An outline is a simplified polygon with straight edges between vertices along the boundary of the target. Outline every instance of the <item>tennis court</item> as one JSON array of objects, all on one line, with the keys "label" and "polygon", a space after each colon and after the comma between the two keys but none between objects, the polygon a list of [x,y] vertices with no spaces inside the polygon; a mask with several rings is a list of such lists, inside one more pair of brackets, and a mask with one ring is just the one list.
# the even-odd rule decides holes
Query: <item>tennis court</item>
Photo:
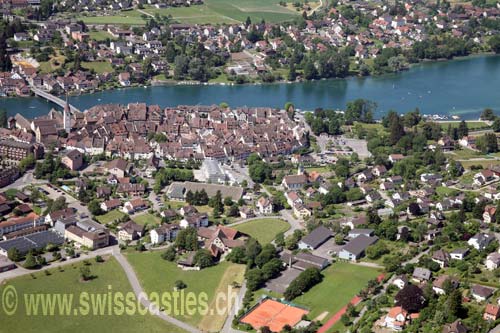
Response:
[{"label": "tennis court", "polygon": [[243,323],[249,324],[256,330],[260,329],[261,327],[266,326],[273,332],[279,332],[287,325],[293,327],[302,320],[303,315],[308,314],[309,311],[273,300],[267,299],[253,309],[240,320]]}]

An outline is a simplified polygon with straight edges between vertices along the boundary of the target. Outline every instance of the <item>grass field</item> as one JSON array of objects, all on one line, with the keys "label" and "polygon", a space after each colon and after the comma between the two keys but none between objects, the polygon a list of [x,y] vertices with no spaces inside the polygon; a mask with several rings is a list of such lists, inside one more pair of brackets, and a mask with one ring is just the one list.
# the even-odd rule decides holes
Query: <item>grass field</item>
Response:
[{"label": "grass field", "polygon": [[144,213],[146,214],[137,215],[132,218],[132,220],[138,224],[143,225],[149,224],[150,225],[155,225],[160,224],[161,220],[160,218],[156,216],[149,213]]},{"label": "grass field", "polygon": [[460,161],[460,162],[465,169],[471,169],[469,168],[473,165],[476,166],[480,165],[484,167],[482,168],[485,168],[493,166],[500,165],[500,160],[481,160],[479,161],[475,160],[472,160],[468,161]]},{"label": "grass field", "polygon": [[275,238],[278,233],[287,231],[291,227],[288,223],[280,219],[259,219],[237,225],[233,227],[243,233],[247,234],[258,240],[259,244],[266,244],[271,242]]},{"label": "grass field", "polygon": [[129,11],[123,11],[115,15],[103,16],[80,16],[77,18],[83,20],[87,24],[104,24],[127,25],[143,25],[147,22],[140,16],[142,15],[140,12],[133,10]]},{"label": "grass field", "polygon": [[110,63],[109,62],[101,61],[96,61],[92,62],[82,62],[81,66],[84,68],[89,70],[92,69],[96,72],[94,73],[101,74],[107,72],[107,73],[111,73],[114,71]]},{"label": "grass field", "polygon": [[[175,263],[169,262],[161,259],[161,251],[154,252],[131,252],[126,255],[138,276],[142,286],[146,292],[171,292],[174,288],[175,281],[182,280],[187,286],[184,293],[194,292],[196,296],[206,292],[209,308],[213,301],[217,291],[227,291],[228,285],[235,281],[239,283],[243,282],[244,266],[223,262],[215,266],[204,269],[200,271],[184,271],[178,268]],[[199,326],[204,325],[208,326],[223,322],[224,319],[215,315],[204,316],[210,318],[206,319],[198,312],[192,315],[184,314],[173,315],[190,324]]]},{"label": "grass field", "polygon": [[[489,128],[490,127],[486,122],[480,121],[466,121],[469,130],[473,130]],[[458,127],[460,123],[459,121],[456,121],[452,122],[438,122],[441,126],[441,127],[445,132],[447,130],[450,123],[452,128],[458,128]]]},{"label": "grass field", "polygon": [[485,157],[485,155],[484,155],[479,152],[469,149],[465,148],[462,149],[453,151],[448,153],[452,158],[457,159],[467,159],[472,158]]},{"label": "grass field", "polygon": [[98,41],[104,41],[109,38],[111,40],[115,40],[115,39],[112,35],[105,31],[90,31],[89,34],[91,39]]},{"label": "grass field", "polygon": [[327,310],[329,313],[327,319],[337,312],[351,300],[360,290],[366,286],[369,280],[377,277],[380,273],[377,269],[341,262],[337,262],[323,271],[324,278],[322,282],[314,287],[303,295],[293,300],[294,303],[305,306],[311,310],[309,317],[314,318]]},{"label": "grass field", "polygon": [[126,215],[126,214],[118,210],[113,210],[111,211],[106,213],[106,214],[98,216],[96,216],[97,221],[101,223],[102,224],[106,224],[111,223],[122,218],[122,217]]},{"label": "grass field", "polygon": [[[237,1],[229,0],[205,0],[205,4],[186,7],[164,8],[159,9],[147,5],[143,11],[153,15],[170,16],[174,20],[182,23],[193,24],[210,24],[235,23],[244,22],[248,16],[254,22],[259,22],[264,19],[267,22],[281,22],[291,20],[302,13],[293,9],[285,7],[279,5],[280,0],[241,0]],[[112,24],[135,25],[144,25],[145,21],[142,16],[143,14],[137,10],[131,10],[129,11],[123,11],[111,16],[83,16],[77,17],[88,24]],[[288,2],[293,2],[290,0],[285,0]]]},{"label": "grass field", "polygon": [[[79,268],[83,263],[63,266],[62,272],[57,269],[50,269],[51,276],[41,272],[34,273],[35,279],[29,274],[9,281],[8,284],[15,287],[18,295],[18,305],[17,312],[11,316],[2,315],[0,332],[35,332],[39,333],[46,332],[102,332],[106,331],[127,332],[168,332],[179,333],[184,331],[159,319],[148,314],[143,316],[138,314],[132,315],[92,315],[93,311],[92,305],[89,300],[91,314],[75,316],[73,310],[66,316],[56,315],[52,316],[48,315],[27,316],[24,307],[24,295],[41,293],[46,294],[72,294],[74,309],[80,304],[78,301],[82,292],[104,295],[109,292],[108,286],[112,286],[111,292],[118,292],[127,293],[132,291],[127,279],[119,264],[112,257],[104,263],[94,263],[90,266],[91,273],[97,277],[89,282],[80,282]],[[4,291],[5,285],[1,285],[0,292]]]}]

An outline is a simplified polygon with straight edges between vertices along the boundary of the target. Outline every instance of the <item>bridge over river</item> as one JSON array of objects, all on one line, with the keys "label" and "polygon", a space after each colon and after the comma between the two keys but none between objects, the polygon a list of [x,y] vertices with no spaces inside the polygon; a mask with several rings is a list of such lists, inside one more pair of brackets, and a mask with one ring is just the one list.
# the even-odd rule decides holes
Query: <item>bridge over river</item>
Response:
[{"label": "bridge over river", "polygon": [[[63,108],[65,107],[67,102],[64,100],[60,98],[49,93],[34,87],[30,87],[33,92],[35,95],[45,99]],[[82,112],[81,111],[72,105],[69,105],[71,113],[73,114],[78,113]]]}]

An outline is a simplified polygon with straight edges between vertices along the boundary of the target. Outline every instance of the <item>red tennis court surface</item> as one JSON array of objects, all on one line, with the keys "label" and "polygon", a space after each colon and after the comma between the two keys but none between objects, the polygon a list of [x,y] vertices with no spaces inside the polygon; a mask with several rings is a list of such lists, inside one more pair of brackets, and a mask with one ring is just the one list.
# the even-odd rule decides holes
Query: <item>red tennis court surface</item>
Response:
[{"label": "red tennis court surface", "polygon": [[286,324],[292,327],[296,325],[308,311],[300,308],[287,305],[277,301],[268,299],[257,306],[241,319],[241,322],[251,325],[256,330],[266,325],[272,332],[280,332]]}]

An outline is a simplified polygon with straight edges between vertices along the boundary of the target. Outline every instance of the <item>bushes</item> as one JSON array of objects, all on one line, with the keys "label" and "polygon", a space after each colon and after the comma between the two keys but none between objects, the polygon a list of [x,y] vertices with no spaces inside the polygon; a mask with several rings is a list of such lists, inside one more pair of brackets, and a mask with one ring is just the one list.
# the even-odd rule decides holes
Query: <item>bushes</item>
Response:
[{"label": "bushes", "polygon": [[287,288],[284,294],[286,300],[292,300],[308,290],[315,285],[322,281],[323,277],[320,272],[318,268],[309,268],[304,271],[294,280],[291,283]]}]

